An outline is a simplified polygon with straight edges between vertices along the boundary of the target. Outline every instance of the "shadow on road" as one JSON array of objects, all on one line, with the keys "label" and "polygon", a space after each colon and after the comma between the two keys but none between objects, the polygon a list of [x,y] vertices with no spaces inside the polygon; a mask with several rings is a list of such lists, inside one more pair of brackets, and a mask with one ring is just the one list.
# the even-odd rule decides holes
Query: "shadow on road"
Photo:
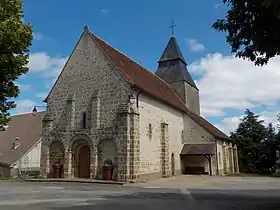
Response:
[{"label": "shadow on road", "polygon": [[62,207],[50,208],[53,210],[62,210],[66,209],[71,210],[88,210],[92,209],[99,210],[108,210],[112,209],[117,210],[122,210],[126,209],[135,210],[142,210],[146,209],[161,210],[218,210],[236,209],[257,210],[280,210],[280,191],[278,190],[261,191],[249,190],[190,190],[191,194],[189,195],[184,195],[180,193],[139,192],[124,195],[106,196],[102,198],[105,200],[101,200],[95,203],[91,201],[83,205],[71,207]]}]

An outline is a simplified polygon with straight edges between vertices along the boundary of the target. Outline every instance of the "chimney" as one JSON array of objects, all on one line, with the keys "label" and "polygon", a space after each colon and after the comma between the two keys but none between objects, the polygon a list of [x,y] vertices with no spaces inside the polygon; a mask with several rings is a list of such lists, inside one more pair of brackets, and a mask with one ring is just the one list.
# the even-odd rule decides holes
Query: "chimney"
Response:
[{"label": "chimney", "polygon": [[16,139],[13,143],[11,150],[12,151],[14,151],[20,146],[19,137],[16,137]]}]

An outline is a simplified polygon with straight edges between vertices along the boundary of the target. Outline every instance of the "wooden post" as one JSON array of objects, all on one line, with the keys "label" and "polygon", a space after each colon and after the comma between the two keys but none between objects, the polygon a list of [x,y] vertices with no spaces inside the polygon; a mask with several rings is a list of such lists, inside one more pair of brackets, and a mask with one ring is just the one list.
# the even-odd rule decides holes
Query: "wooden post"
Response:
[{"label": "wooden post", "polygon": [[211,155],[202,155],[208,160],[209,166],[209,173],[211,177],[212,175],[212,168]]}]

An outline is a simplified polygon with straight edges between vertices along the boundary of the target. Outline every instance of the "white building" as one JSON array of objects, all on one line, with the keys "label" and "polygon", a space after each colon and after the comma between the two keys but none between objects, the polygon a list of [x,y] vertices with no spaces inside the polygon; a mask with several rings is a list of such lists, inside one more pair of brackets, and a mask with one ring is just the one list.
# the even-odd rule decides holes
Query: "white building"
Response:
[{"label": "white building", "polygon": [[0,132],[0,140],[1,144],[0,151],[0,177],[14,177],[20,175],[32,175],[39,174],[40,165],[41,147],[41,137],[42,119],[45,113],[41,112],[34,117],[32,113],[28,114],[16,115],[12,116],[9,124],[3,128]]}]

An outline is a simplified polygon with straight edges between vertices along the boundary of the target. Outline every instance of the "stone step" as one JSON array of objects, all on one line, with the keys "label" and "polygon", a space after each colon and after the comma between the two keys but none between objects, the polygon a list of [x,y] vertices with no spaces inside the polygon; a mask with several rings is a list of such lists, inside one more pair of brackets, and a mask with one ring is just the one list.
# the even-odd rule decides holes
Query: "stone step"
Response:
[{"label": "stone step", "polygon": [[49,178],[45,179],[43,178],[39,178],[37,179],[27,179],[24,181],[33,182],[68,182],[83,183],[100,184],[107,184],[118,185],[122,185],[125,183],[123,182],[111,180],[103,180],[85,179],[71,179],[53,178]]}]

